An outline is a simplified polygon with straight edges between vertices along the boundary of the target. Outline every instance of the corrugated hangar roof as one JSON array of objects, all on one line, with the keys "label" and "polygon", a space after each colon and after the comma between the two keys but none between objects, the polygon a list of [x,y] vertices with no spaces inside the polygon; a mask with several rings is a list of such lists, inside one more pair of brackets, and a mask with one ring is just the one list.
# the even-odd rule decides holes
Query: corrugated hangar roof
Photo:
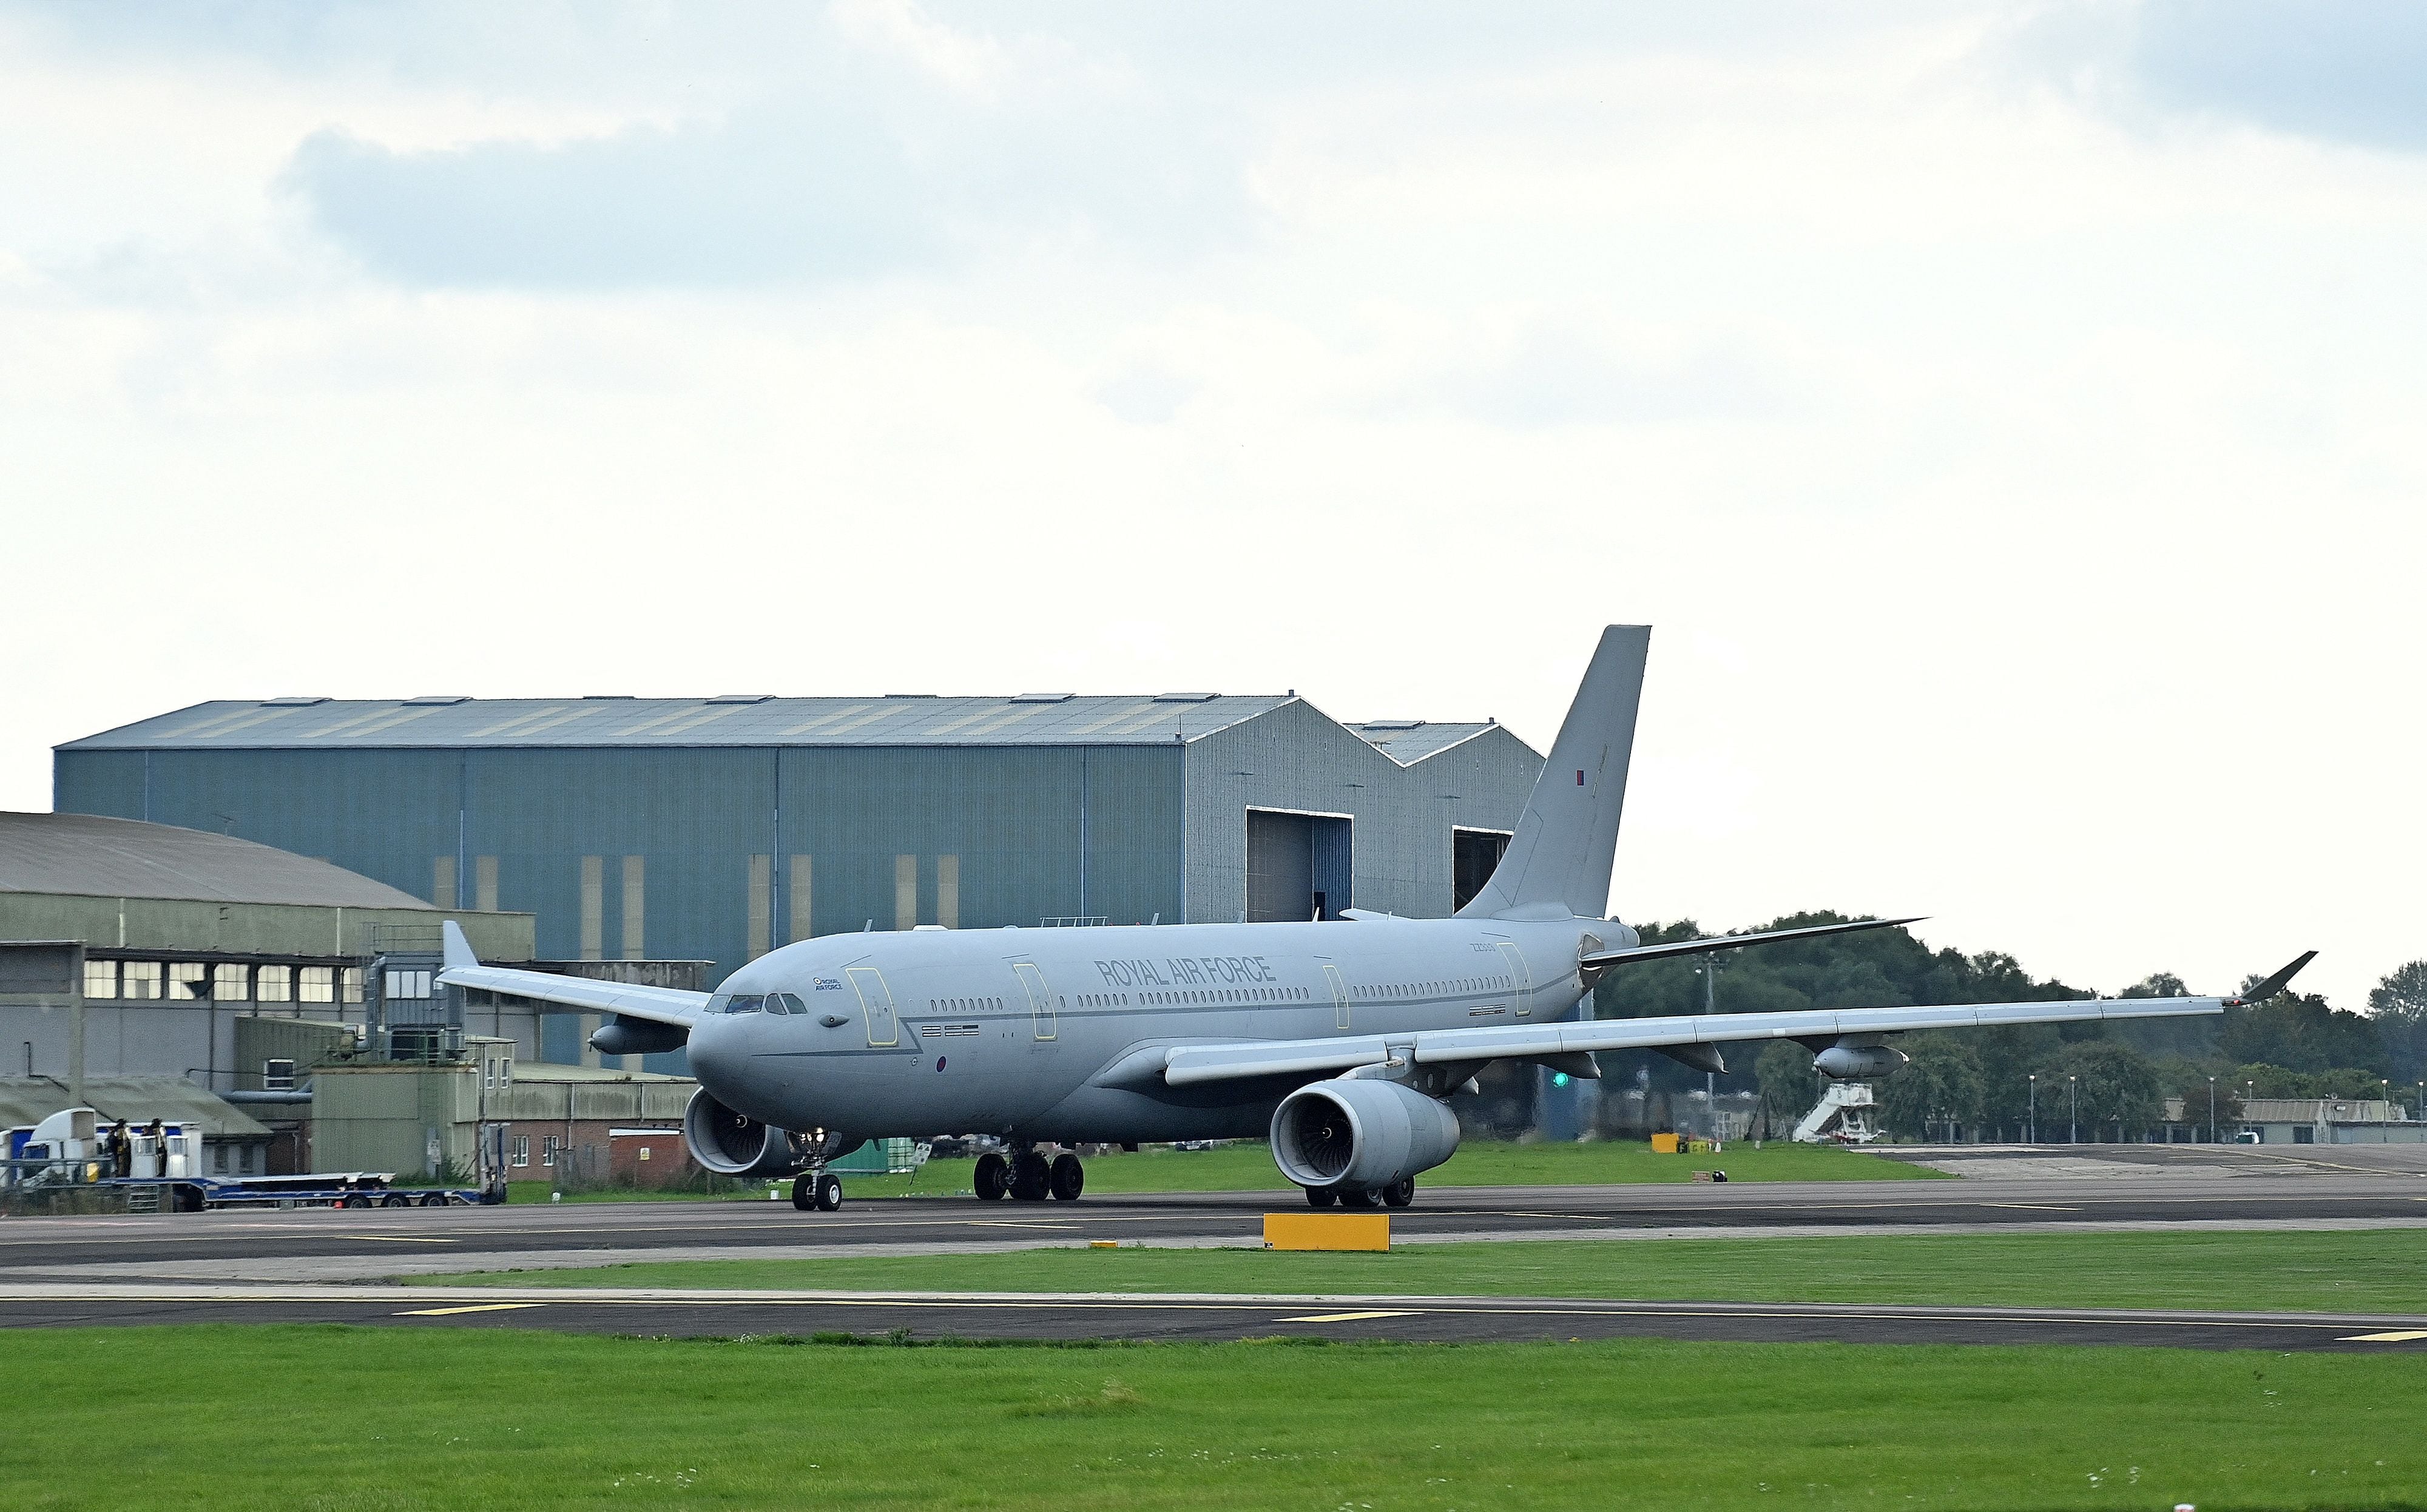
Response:
[{"label": "corrugated hangar roof", "polygon": [[824,746],[1152,744],[1202,737],[1293,702],[1288,696],[1178,693],[1151,696],[1081,696],[1034,692],[1016,696],[762,697],[752,695],[677,699],[622,697],[479,700],[433,697],[389,701],[295,699],[210,702],[66,743],[59,750],[566,747],[635,746]]},{"label": "corrugated hangar roof", "polygon": [[1409,765],[1498,726],[1493,723],[1426,722],[1418,720],[1388,720],[1348,724],[1348,728],[1403,765]]},{"label": "corrugated hangar roof", "polygon": [[429,909],[427,902],[336,866],[230,836],[127,820],[81,815],[0,812],[0,891],[386,909]]}]

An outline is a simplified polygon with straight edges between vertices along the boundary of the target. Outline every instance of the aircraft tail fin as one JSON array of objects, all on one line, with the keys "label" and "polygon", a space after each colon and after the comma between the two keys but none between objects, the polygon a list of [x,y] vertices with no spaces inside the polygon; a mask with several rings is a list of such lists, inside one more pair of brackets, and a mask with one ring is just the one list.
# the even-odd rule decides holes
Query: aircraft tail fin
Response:
[{"label": "aircraft tail fin", "polygon": [[1601,917],[1606,905],[1648,651],[1650,626],[1612,626],[1605,629],[1507,849],[1485,887],[1459,913],[1459,917]]}]

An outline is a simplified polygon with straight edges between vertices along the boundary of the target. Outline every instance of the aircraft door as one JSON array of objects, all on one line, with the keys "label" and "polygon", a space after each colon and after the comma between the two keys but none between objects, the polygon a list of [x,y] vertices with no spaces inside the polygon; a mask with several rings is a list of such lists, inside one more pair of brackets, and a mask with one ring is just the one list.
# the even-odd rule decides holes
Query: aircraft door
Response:
[{"label": "aircraft door", "polygon": [[867,1030],[867,1043],[870,1048],[894,1047],[899,1044],[899,1030],[893,1002],[888,985],[877,967],[848,967],[846,973],[862,1005]]},{"label": "aircraft door", "polygon": [[1351,1029],[1351,1002],[1344,979],[1336,967],[1327,963],[1322,967],[1335,1004],[1336,1028],[1342,1032]]},{"label": "aircraft door", "polygon": [[1034,1036],[1036,1041],[1051,1041],[1057,1037],[1057,1020],[1053,1000],[1046,980],[1038,967],[1031,962],[1014,963],[1015,973],[1028,998],[1032,1011]]},{"label": "aircraft door", "polygon": [[1513,943],[1500,942],[1497,947],[1508,973],[1518,1006],[1528,1007],[1531,988],[1530,971],[1522,953]]}]

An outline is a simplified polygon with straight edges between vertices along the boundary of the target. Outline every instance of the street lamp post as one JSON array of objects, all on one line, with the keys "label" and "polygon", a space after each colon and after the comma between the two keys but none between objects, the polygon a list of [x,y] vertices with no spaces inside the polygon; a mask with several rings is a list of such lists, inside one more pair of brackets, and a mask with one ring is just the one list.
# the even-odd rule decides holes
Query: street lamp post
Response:
[{"label": "street lamp post", "polygon": [[2027,1142],[2033,1145],[2037,1144],[2036,1122],[2036,1073],[2028,1075],[2028,1108]]},{"label": "street lamp post", "polygon": [[2067,1080],[2069,1084],[2069,1144],[2078,1144],[2077,1079],[2077,1075],[2069,1075]]},{"label": "street lamp post", "polygon": [[2217,1125],[2215,1083],[2217,1079],[2212,1075],[2207,1077],[2210,1118],[2207,1128],[2210,1136],[2209,1143],[2217,1143],[2215,1136],[2218,1131]]},{"label": "street lamp post", "polygon": [[2380,1112],[2380,1143],[2389,1143],[2389,1131],[2386,1126],[2389,1121],[2389,1079],[2381,1079]]}]

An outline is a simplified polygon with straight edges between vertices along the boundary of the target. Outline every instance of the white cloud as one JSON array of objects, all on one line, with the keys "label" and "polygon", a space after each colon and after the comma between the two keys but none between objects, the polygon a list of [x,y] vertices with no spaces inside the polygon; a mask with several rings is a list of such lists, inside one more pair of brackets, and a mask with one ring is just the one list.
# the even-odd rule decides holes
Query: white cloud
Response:
[{"label": "white cloud", "polygon": [[1642,617],[1660,626],[1617,898],[1622,911],[1735,924],[1814,904],[1933,913],[1926,935],[2110,988],[2162,967],[2214,987],[2313,944],[2338,1001],[2426,948],[2396,863],[2427,838],[2412,762],[2427,720],[2401,692],[2427,645],[2410,603],[2427,380],[2427,164],[2307,132],[2127,116],[2093,92],[2015,85],[1996,8],[1718,27],[1699,8],[1475,21],[1445,8],[1248,14],[1083,11],[1022,21],[940,4],[922,13],[652,9],[264,10],[0,18],[0,510],[12,551],[56,564],[0,607],[12,719],[0,748],[0,805],[47,802],[46,744],[204,697],[314,692],[1295,687],[1339,715],[1495,716],[1546,740],[1598,623]]}]

